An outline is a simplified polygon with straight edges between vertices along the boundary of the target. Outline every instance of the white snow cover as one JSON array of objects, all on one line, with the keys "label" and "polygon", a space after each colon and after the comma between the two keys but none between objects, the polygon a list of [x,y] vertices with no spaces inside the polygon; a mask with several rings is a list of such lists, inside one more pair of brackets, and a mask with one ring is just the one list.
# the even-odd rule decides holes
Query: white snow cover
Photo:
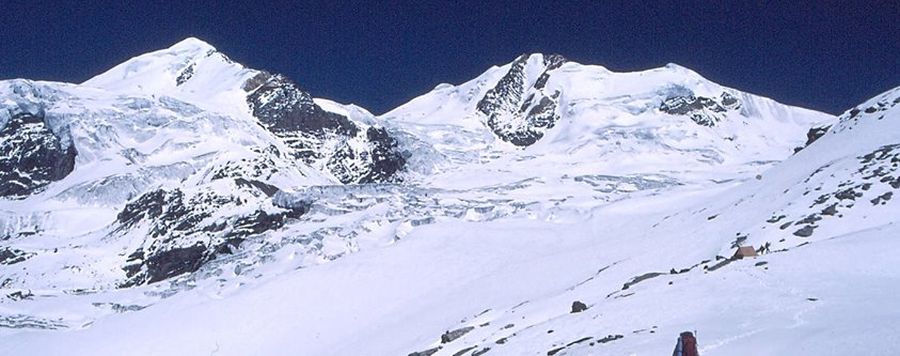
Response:
[{"label": "white snow cover", "polygon": [[[830,121],[833,117],[822,113],[780,104],[772,100],[724,87],[709,81],[689,69],[673,64],[660,68],[637,72],[617,73],[598,66],[569,62],[550,72],[545,92],[561,91],[559,108],[560,122],[535,144],[524,149],[517,148],[496,138],[483,122],[484,118],[476,109],[477,104],[488,90],[494,87],[511,66],[494,67],[472,80],[458,86],[444,84],[379,117],[418,134],[442,153],[457,161],[487,163],[460,168],[447,176],[447,183],[439,177],[431,178],[430,184],[470,187],[462,177],[513,181],[525,178],[516,173],[538,171],[561,175],[607,174],[614,175],[639,174],[660,174],[678,180],[699,178],[696,173],[708,171],[751,171],[755,174],[790,154],[795,147],[800,146],[808,129],[816,124]],[[725,118],[713,127],[699,126],[683,115],[670,115],[658,110],[662,101],[677,94],[718,98],[724,93],[732,95],[740,102],[740,109],[725,113]],[[541,53],[528,56],[525,72],[533,72],[543,59]]]},{"label": "white snow cover", "polygon": [[[23,85],[62,98],[46,109],[51,119],[69,125],[79,154],[76,172],[26,200],[0,200],[0,246],[37,253],[23,262],[0,266],[0,355],[405,355],[430,349],[434,355],[657,355],[670,353],[680,331],[696,331],[701,355],[753,355],[894,354],[900,347],[900,280],[898,232],[900,174],[900,112],[900,88],[893,89],[835,118],[717,85],[678,65],[632,73],[614,73],[601,67],[569,63],[552,71],[546,88],[560,91],[561,121],[534,145],[521,149],[496,139],[474,107],[510,66],[496,67],[460,86],[445,85],[377,118],[361,108],[315,99],[323,108],[408,133],[418,168],[404,185],[339,185],[309,168],[281,161],[278,178],[267,181],[285,189],[272,199],[280,205],[311,202],[310,211],[298,220],[245,242],[237,253],[216,259],[195,273],[144,286],[116,290],[122,263],[140,236],[109,237],[110,224],[123,204],[140,191],[160,185],[185,189],[230,189],[205,179],[211,167],[255,155],[252,147],[283,144],[248,119],[242,107],[224,105],[235,86],[215,86],[249,74],[200,40],[188,39],[166,50],[140,56],[81,85],[8,81],[0,89],[0,101],[19,100],[12,88]],[[686,117],[659,112],[660,102],[685,90],[706,98],[731,93],[742,105],[713,127],[699,126]],[[794,155],[793,148],[804,146],[809,127],[834,123],[828,133]],[[768,246],[758,257],[729,260],[737,245]],[[106,187],[111,176],[125,176],[132,193]],[[175,77],[196,62],[194,78],[177,87]],[[162,69],[172,77],[142,76],[142,68]],[[468,330],[448,343],[440,340],[445,331]],[[573,301],[585,302],[589,309],[571,314]],[[16,292],[33,294],[26,299],[10,296]],[[530,66],[544,57],[532,54]]]},{"label": "white snow cover", "polygon": [[[203,106],[207,110],[240,113],[246,111],[245,96],[241,89],[242,83],[259,72],[244,67],[240,64],[236,63],[204,41],[194,38],[188,38],[168,48],[138,56],[86,81],[81,85],[132,95],[164,95],[171,96]],[[184,79],[182,84],[178,84],[180,75]]]}]

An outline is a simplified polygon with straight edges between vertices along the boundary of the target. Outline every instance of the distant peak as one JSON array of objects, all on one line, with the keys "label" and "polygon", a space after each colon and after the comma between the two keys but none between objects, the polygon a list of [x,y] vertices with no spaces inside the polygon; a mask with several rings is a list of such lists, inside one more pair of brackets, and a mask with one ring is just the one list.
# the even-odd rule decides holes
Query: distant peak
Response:
[{"label": "distant peak", "polygon": [[202,51],[216,51],[216,48],[204,41],[195,37],[188,37],[173,45],[168,49],[175,51],[195,50]]},{"label": "distant peak", "polygon": [[695,71],[689,68],[680,65],[675,63],[668,63],[662,68],[675,72],[691,73],[690,74],[698,75]]},{"label": "distant peak", "polygon": [[530,66],[535,65],[543,67],[547,70],[555,69],[568,61],[566,58],[561,55],[555,54],[531,53],[523,53],[516,58],[512,63],[519,63]]},{"label": "distant peak", "polygon": [[554,62],[564,62],[568,60],[565,57],[559,54],[551,53],[552,54],[547,54],[536,52],[534,53],[524,53],[517,57],[516,60],[527,61],[532,59],[536,60],[540,59],[547,63]]}]

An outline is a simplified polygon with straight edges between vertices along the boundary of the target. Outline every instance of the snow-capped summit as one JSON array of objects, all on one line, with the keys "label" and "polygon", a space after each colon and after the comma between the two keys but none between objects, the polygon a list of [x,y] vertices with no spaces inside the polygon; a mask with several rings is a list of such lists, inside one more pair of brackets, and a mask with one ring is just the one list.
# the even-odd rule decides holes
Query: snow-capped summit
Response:
[{"label": "snow-capped summit", "polygon": [[[92,259],[87,256],[67,262],[101,277],[88,284],[100,288],[153,282],[196,270],[204,263],[240,245],[246,236],[278,230],[304,211],[302,207],[277,207],[272,197],[280,190],[291,191],[314,185],[397,181],[404,172],[407,155],[400,143],[416,144],[414,139],[382,127],[365,109],[315,99],[283,75],[245,68],[200,40],[188,39],[168,48],[135,57],[80,85],[20,80],[0,81],[0,197],[14,199],[0,203],[0,236],[25,236],[31,231],[41,231],[41,236],[51,238],[60,234],[88,235],[95,239],[119,241],[115,248],[130,251],[127,256],[114,254]],[[62,280],[47,279],[43,282],[74,286],[84,282],[75,275],[56,274]],[[32,286],[31,282],[44,283],[21,275],[6,282]],[[87,214],[77,224],[69,224],[71,215]],[[59,282],[69,277],[73,284]]]},{"label": "snow-capped summit", "polygon": [[235,62],[204,41],[194,38],[188,38],[168,48],[135,57],[81,84],[127,95],[167,96],[191,103],[206,110],[260,121],[264,126],[290,144],[293,157],[335,176],[343,183],[394,180],[405,166],[394,138],[378,125],[373,125],[372,115],[367,111],[320,100],[321,105],[286,76],[248,68]]},{"label": "snow-capped summit", "polygon": [[170,96],[197,104],[208,110],[224,110],[236,114],[243,112],[245,106],[240,105],[245,94],[240,90],[241,86],[258,72],[233,61],[208,43],[195,38],[188,38],[168,48],[141,55],[120,64],[105,72],[85,81],[82,85],[130,95],[143,95]]},{"label": "snow-capped summit", "polygon": [[804,136],[811,126],[833,121],[833,115],[784,105],[772,100],[718,85],[689,69],[673,64],[658,68],[635,72],[617,73],[600,66],[575,63],[556,55],[531,54],[521,56],[509,64],[491,68],[476,78],[458,86],[442,85],[381,116],[386,121],[418,133],[452,160],[459,162],[498,162],[491,168],[512,172],[511,180],[521,179],[521,173],[538,167],[561,176],[641,174],[662,174],[680,180],[700,171],[743,172],[751,175],[788,156],[805,141]]},{"label": "snow-capped summit", "polygon": [[897,195],[900,185],[900,88],[895,88],[835,117],[724,87],[678,65],[625,73],[572,62],[559,55],[526,54],[460,85],[444,84],[377,118],[362,108],[315,97],[285,75],[243,67],[200,39],[189,38],[166,49],[137,56],[81,84],[0,80],[0,353],[21,354],[325,355],[502,355],[665,354],[680,331],[696,330],[703,355],[860,353],[889,353],[899,347],[900,316],[893,306],[900,287],[896,256],[900,252]]},{"label": "snow-capped summit", "polygon": [[205,41],[195,37],[188,37],[172,45],[168,50],[173,51],[194,51],[192,52],[201,51],[215,51],[216,49],[212,45]]}]

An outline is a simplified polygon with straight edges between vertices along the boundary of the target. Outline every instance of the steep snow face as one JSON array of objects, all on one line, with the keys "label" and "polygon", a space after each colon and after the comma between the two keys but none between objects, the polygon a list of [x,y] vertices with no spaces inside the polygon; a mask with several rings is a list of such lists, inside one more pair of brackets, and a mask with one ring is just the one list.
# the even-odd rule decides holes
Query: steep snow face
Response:
[{"label": "steep snow face", "polygon": [[169,48],[135,57],[83,83],[84,85],[130,95],[171,96],[183,101],[192,103],[205,110],[237,117],[252,117],[288,144],[291,156],[324,172],[344,183],[385,182],[399,180],[408,155],[394,136],[372,120],[372,115],[365,110],[349,109],[335,103],[326,104],[324,108],[314,101],[310,95],[285,76],[247,68],[233,61],[210,45],[196,38],[189,38]]},{"label": "steep snow face", "polygon": [[900,88],[894,88],[842,114],[832,128],[797,154],[763,175],[761,180],[749,185],[746,197],[734,203],[733,207],[722,212],[726,216],[745,211],[754,211],[761,215],[743,215],[743,221],[753,222],[736,236],[742,241],[756,245],[768,245],[778,249],[794,244],[815,241],[858,231],[868,226],[878,226],[895,222],[898,205],[892,200],[900,191]]},{"label": "steep snow face", "polygon": [[233,115],[247,112],[244,100],[245,94],[239,89],[246,81],[256,75],[257,71],[247,68],[235,62],[204,41],[194,38],[188,38],[168,48],[138,56],[84,82],[84,86],[100,88],[119,93],[138,96],[164,95],[178,98],[212,111],[223,111]]}]

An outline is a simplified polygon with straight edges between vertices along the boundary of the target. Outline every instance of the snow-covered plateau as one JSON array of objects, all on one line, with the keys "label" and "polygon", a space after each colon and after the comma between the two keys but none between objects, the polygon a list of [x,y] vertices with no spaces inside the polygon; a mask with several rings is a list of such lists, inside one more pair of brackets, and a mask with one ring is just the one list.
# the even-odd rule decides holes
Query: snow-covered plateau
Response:
[{"label": "snow-covered plateau", "polygon": [[893,355],[900,349],[900,182],[900,86],[834,116],[721,86],[678,64],[626,74],[572,62],[559,55],[525,54],[460,85],[444,84],[378,117],[360,107],[316,98],[284,75],[244,67],[201,40],[189,38],[170,47],[133,58],[81,84],[16,80],[0,81],[0,355],[663,355],[671,353],[680,331],[694,331],[701,355]]}]

